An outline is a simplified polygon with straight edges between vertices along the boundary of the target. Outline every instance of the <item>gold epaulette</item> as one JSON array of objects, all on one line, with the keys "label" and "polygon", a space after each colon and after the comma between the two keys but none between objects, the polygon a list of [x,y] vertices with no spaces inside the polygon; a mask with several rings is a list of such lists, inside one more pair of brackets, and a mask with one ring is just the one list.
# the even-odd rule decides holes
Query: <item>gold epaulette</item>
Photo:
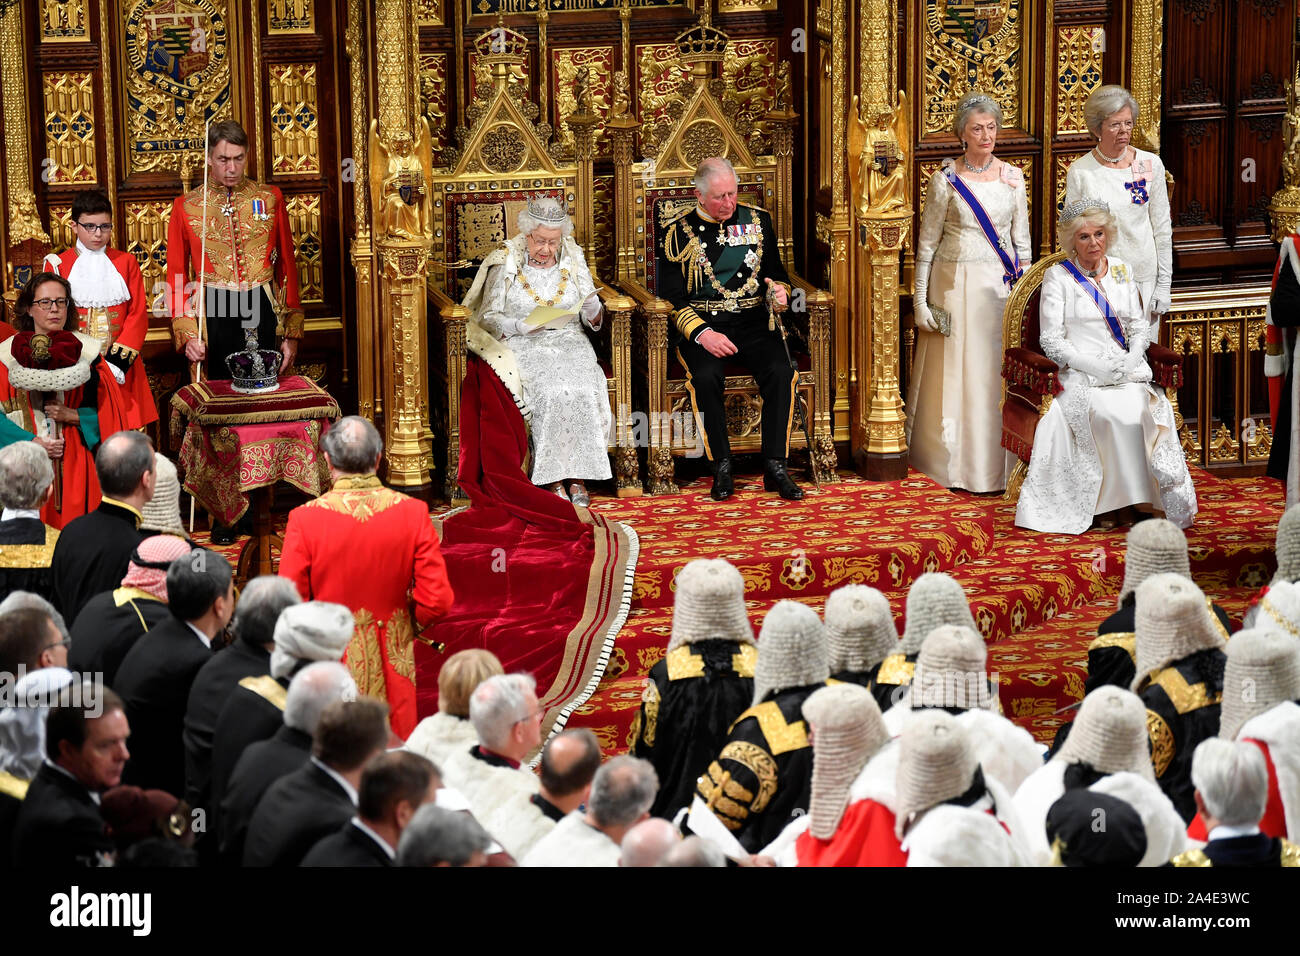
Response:
[{"label": "gold epaulette", "polygon": [[287,701],[287,690],[277,681],[268,675],[263,675],[252,677],[245,677],[239,681],[239,686],[251,691],[264,699],[281,711],[285,709]]},{"label": "gold epaulette", "polygon": [[757,660],[757,647],[751,644],[743,644],[733,657],[732,665],[737,675],[743,678],[753,678],[755,674],[755,668]]},{"label": "gold epaulette", "polygon": [[1212,861],[1206,856],[1202,850],[1196,849],[1192,849],[1184,852],[1176,856],[1170,861],[1172,866],[1177,867],[1213,867]]},{"label": "gold epaulette", "polygon": [[0,794],[24,801],[30,785],[30,781],[24,780],[4,771],[0,771]]},{"label": "gold epaulette", "polygon": [[672,681],[700,677],[704,676],[705,668],[703,657],[694,653],[689,645],[683,645],[668,653],[665,658],[668,680]]},{"label": "gold epaulette", "polygon": [[1281,856],[1280,865],[1283,867],[1300,867],[1300,846],[1291,842],[1285,838],[1281,838]]},{"label": "gold epaulette", "polygon": [[768,744],[768,749],[772,756],[808,747],[809,745],[805,721],[801,720],[788,722],[775,701],[768,701],[750,708],[741,714],[732,725],[732,729],[745,719],[752,717],[757,720],[760,730]]},{"label": "gold epaulette", "polygon": [[50,567],[58,534],[57,530],[47,528],[45,544],[0,545],[0,569],[33,569]]},{"label": "gold epaulette", "polygon": [[896,685],[910,685],[914,675],[915,662],[906,661],[906,654],[898,653],[886,657],[881,663],[873,684]]},{"label": "gold epaulette", "polygon": [[1136,662],[1136,635],[1132,632],[1113,632],[1100,635],[1089,644],[1088,651],[1098,650],[1110,647],[1119,647],[1126,651],[1130,658]]},{"label": "gold epaulette", "polygon": [[1221,704],[1222,692],[1210,693],[1204,681],[1193,684],[1189,684],[1176,667],[1167,667],[1156,675],[1151,683],[1162,688],[1178,714],[1185,714],[1210,706]]}]

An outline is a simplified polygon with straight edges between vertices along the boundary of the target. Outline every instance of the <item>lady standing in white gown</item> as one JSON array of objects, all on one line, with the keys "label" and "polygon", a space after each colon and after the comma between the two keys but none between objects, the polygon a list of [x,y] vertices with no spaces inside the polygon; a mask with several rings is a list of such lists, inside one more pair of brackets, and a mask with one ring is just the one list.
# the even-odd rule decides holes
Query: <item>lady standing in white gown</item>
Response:
[{"label": "lady standing in white gown", "polygon": [[1030,235],[1025,187],[1021,170],[992,156],[1003,113],[995,100],[983,94],[970,94],[960,102],[954,118],[954,130],[962,141],[965,153],[957,162],[949,160],[931,177],[918,235],[913,302],[918,335],[907,401],[907,435],[912,466],[943,485],[980,493],[1003,490],[1010,460],[1001,445],[1002,314],[1008,292],[1030,262]]},{"label": "lady standing in white gown", "polygon": [[1129,144],[1140,114],[1135,98],[1123,86],[1109,85],[1094,90],[1084,107],[1085,122],[1098,141],[1097,147],[1075,160],[1067,171],[1066,204],[1087,197],[1107,201],[1116,219],[1116,234],[1109,252],[1131,266],[1151,325],[1151,341],[1158,341],[1158,317],[1169,310],[1172,275],[1172,229],[1165,170],[1158,155],[1141,150]]},{"label": "lady standing in white gown", "polygon": [[1159,511],[1181,528],[1189,527],[1197,510],[1196,496],[1174,424],[1173,410],[1167,398],[1151,386],[1152,372],[1145,359],[1150,334],[1133,268],[1105,252],[1116,225],[1106,202],[1085,198],[1067,206],[1059,218],[1059,243],[1071,257],[1046,271],[1040,298],[1040,341],[1043,352],[1059,366],[1062,389],[1037,425],[1028,472],[1017,504],[1016,525],[1041,532],[1083,533],[1098,515],[1104,527],[1124,521],[1133,506]]},{"label": "lady standing in white gown", "polygon": [[[556,200],[546,197],[531,201],[518,217],[519,233],[482,263],[487,275],[477,317],[478,324],[506,347],[514,362],[523,399],[521,409],[529,425],[532,460],[530,480],[583,507],[590,503],[585,481],[611,478],[607,447],[612,418],[605,375],[581,326],[600,328],[601,305],[598,299],[587,300],[595,287],[581,250],[571,237],[572,221]],[[526,321],[538,306],[561,308],[576,313],[563,327],[534,327]],[[465,300],[469,306],[483,284],[480,278]]]}]

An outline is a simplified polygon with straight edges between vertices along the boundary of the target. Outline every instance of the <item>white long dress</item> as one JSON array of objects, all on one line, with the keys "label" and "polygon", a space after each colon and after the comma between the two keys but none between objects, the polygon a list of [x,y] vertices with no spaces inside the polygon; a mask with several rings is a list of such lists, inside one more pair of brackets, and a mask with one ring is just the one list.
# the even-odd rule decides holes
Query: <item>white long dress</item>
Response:
[{"label": "white long dress", "polygon": [[1040,305],[1040,341],[1044,353],[1061,368],[1062,389],[1036,427],[1030,464],[1017,506],[1016,524],[1037,531],[1078,534],[1088,530],[1095,515],[1134,505],[1152,505],[1182,529],[1190,525],[1197,511],[1196,495],[1174,425],[1173,410],[1167,398],[1149,384],[1152,372],[1143,357],[1119,384],[1102,386],[1094,376],[1075,365],[1103,365],[1128,355],[1145,356],[1148,328],[1131,268],[1111,255],[1106,274],[1097,280],[1119,317],[1130,348],[1127,353],[1113,337],[1096,303],[1060,264],[1049,269],[1044,277]]},{"label": "white long dress", "polygon": [[[942,485],[979,493],[1003,490],[1012,460],[1001,446],[1002,316],[1008,290],[1002,264],[967,205],[940,171],[931,176],[918,236],[916,270],[928,270],[928,303],[946,310],[953,317],[950,336],[918,329],[914,361],[908,390],[906,429],[911,465]],[[964,179],[986,210],[999,236],[1019,255],[1022,269],[1030,266],[1031,242],[1023,176],[1015,166],[1005,165],[1001,179],[985,183]]]},{"label": "white long dress", "polygon": [[[1130,265],[1138,284],[1145,313],[1149,319],[1152,301],[1157,298],[1169,303],[1172,277],[1172,228],[1165,169],[1158,155],[1135,148],[1136,158],[1130,166],[1118,169],[1102,166],[1092,150],[1077,159],[1067,169],[1066,204],[1084,198],[1096,198],[1107,202],[1116,219],[1117,233],[1107,252]],[[1158,341],[1158,322],[1151,328],[1151,341]],[[1145,187],[1131,189],[1125,184],[1137,184],[1145,180]]]},{"label": "white long dress", "polygon": [[[552,302],[562,282],[565,288],[554,306],[575,310],[594,287],[587,265],[568,241],[558,263],[548,268],[533,267],[524,256],[494,267],[488,277],[481,323],[488,332],[502,340],[514,355],[528,411],[533,460],[530,478],[537,486],[568,479],[607,479],[612,476],[606,445],[613,426],[606,377],[577,318],[562,328],[527,331],[523,321],[538,305]],[[592,315],[583,315],[580,322],[590,326]],[[537,298],[520,281],[520,272]],[[568,272],[567,283],[561,272]]]}]

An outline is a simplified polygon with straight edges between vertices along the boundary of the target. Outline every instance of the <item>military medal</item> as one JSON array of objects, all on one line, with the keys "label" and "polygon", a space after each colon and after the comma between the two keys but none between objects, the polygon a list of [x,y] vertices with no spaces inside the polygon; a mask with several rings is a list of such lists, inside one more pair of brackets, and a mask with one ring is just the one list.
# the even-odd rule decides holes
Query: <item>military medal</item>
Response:
[{"label": "military medal", "polygon": [[747,266],[752,269],[758,266],[759,258],[756,252],[752,248],[745,254],[744,261]]},{"label": "military medal", "polygon": [[265,200],[259,198],[251,200],[253,218],[260,221],[265,221],[270,219],[270,215],[267,211]]}]

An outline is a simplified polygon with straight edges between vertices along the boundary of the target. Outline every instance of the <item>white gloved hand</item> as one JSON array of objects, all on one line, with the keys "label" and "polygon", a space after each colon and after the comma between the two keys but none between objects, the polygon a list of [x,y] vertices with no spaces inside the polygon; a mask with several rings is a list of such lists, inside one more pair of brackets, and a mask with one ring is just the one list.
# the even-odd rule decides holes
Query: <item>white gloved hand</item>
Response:
[{"label": "white gloved hand", "polygon": [[1068,366],[1089,375],[1102,385],[1118,384],[1124,377],[1123,359],[1118,356],[1110,359],[1080,354],[1076,354],[1069,359]]},{"label": "white gloved hand", "polygon": [[112,374],[118,385],[125,385],[125,373],[115,365],[111,363],[107,363],[108,367]]},{"label": "white gloved hand", "polygon": [[1150,313],[1153,318],[1164,314],[1168,312],[1170,308],[1170,302],[1166,297],[1160,296],[1155,296],[1151,303]]},{"label": "white gloved hand", "polygon": [[1125,372],[1131,372],[1140,367],[1145,361],[1145,343],[1139,342],[1133,344],[1143,346],[1140,351],[1137,347],[1131,347],[1122,360],[1122,366]]},{"label": "white gloved hand", "polygon": [[938,332],[938,324],[929,306],[923,301],[916,301],[914,304],[914,322],[917,328],[929,332]]}]

